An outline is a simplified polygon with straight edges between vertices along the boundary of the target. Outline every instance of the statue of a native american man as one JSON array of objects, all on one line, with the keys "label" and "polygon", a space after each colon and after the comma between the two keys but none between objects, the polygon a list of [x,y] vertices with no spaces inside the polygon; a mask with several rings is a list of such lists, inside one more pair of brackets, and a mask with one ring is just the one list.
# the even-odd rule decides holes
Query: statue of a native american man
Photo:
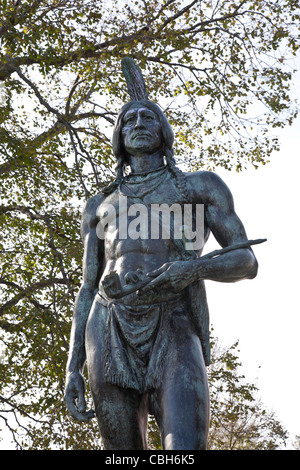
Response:
[{"label": "statue of a native american man", "polygon": [[[85,384],[82,373],[86,360],[88,368],[88,378],[103,443],[106,450],[120,450],[147,449],[147,429],[148,413],[153,414],[159,426],[163,450],[198,450],[206,448],[209,420],[209,398],[206,367],[210,362],[209,329],[209,316],[204,284],[205,279],[228,282],[254,278],[257,272],[257,262],[250,245],[261,241],[248,241],[243,225],[235,212],[231,193],[222,180],[213,172],[203,171],[184,173],[176,166],[173,153],[173,132],[160,107],[148,99],[142,75],[132,59],[126,58],[122,64],[131,99],[120,111],[113,133],[113,150],[117,160],[117,179],[101,192],[87,201],[82,217],[82,237],[84,244],[83,281],[76,299],[67,368],[65,400],[71,415],[79,421],[88,421],[94,414],[93,410],[86,411]],[[205,257],[200,255],[211,231],[222,248]],[[192,235],[201,231],[201,243],[188,243],[186,227]],[[169,208],[170,224],[166,224],[157,209]],[[138,212],[144,216],[137,224]],[[157,225],[154,231],[149,221]],[[124,172],[126,165],[130,171]]]}]

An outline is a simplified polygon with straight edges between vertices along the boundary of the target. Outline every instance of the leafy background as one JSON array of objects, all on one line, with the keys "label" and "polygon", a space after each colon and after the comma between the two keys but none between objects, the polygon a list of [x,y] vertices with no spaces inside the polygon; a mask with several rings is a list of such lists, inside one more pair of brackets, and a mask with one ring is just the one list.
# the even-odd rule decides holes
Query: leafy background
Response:
[{"label": "leafy background", "polygon": [[[89,449],[101,447],[96,424],[78,425],[67,415],[62,402],[65,366],[74,300],[81,281],[82,246],[79,233],[81,210],[86,199],[97,192],[114,177],[114,163],[110,141],[112,128],[118,109],[128,98],[120,67],[121,58],[128,55],[135,59],[143,71],[151,99],[161,104],[172,125],[176,138],[176,156],[178,163],[189,171],[222,168],[240,171],[250,166],[257,168],[267,163],[274,151],[279,149],[277,130],[293,122],[297,114],[297,104],[290,99],[289,89],[294,70],[290,60],[299,49],[299,1],[237,1],[222,0],[181,2],[177,0],[91,1],[63,0],[9,1],[3,0],[0,7],[0,93],[1,263],[0,274],[1,294],[0,318],[1,336],[0,392],[2,429],[10,429],[15,448],[48,449],[52,448]],[[217,432],[219,424],[213,419],[211,436],[215,436],[213,446],[229,446],[229,425],[222,427],[223,437]],[[249,384],[248,397],[237,391],[241,414],[232,414],[222,421],[244,418],[253,388]],[[277,445],[285,439],[283,429],[262,445]],[[217,380],[212,366],[210,384],[224,391],[227,377],[222,375],[223,387]],[[221,411],[228,397],[216,396],[215,406]],[[231,368],[239,385],[241,381],[236,360]],[[253,438],[247,446],[256,445]],[[245,446],[245,440],[236,445]]]}]

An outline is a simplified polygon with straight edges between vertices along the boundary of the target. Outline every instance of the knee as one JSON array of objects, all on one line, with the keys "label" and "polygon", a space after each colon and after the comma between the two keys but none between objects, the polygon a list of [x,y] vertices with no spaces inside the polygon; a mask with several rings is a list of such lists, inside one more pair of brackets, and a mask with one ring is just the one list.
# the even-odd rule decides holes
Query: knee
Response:
[{"label": "knee", "polygon": [[207,450],[207,433],[205,429],[201,432],[197,431],[190,434],[185,434],[181,436],[177,434],[173,434],[171,433],[167,434],[163,441],[163,450]]}]

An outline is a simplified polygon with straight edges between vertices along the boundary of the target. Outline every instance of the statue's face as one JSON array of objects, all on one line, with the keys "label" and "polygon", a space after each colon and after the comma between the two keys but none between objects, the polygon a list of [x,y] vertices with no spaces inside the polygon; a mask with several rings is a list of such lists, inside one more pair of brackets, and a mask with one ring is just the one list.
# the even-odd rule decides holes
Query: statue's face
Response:
[{"label": "statue's face", "polygon": [[126,112],[123,118],[122,137],[124,147],[127,153],[138,156],[138,155],[151,154],[157,151],[162,145],[162,137],[161,124],[157,115],[153,111],[146,107],[133,107]]}]

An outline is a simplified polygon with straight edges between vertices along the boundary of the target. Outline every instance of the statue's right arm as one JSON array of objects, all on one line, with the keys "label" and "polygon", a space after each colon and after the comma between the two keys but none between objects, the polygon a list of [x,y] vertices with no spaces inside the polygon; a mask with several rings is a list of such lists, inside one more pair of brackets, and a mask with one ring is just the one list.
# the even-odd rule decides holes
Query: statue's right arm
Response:
[{"label": "statue's right arm", "polygon": [[98,287],[97,283],[102,263],[103,249],[103,241],[98,238],[96,232],[96,212],[100,202],[96,196],[88,201],[82,215],[81,233],[84,245],[83,268],[83,281],[76,297],[72,323],[69,353],[66,370],[65,398],[65,402],[69,411],[73,418],[79,421],[87,421],[94,416],[93,410],[86,411],[85,392],[85,382],[82,374],[84,367],[86,358],[85,345],[85,333],[86,325],[90,310],[94,300]]}]

